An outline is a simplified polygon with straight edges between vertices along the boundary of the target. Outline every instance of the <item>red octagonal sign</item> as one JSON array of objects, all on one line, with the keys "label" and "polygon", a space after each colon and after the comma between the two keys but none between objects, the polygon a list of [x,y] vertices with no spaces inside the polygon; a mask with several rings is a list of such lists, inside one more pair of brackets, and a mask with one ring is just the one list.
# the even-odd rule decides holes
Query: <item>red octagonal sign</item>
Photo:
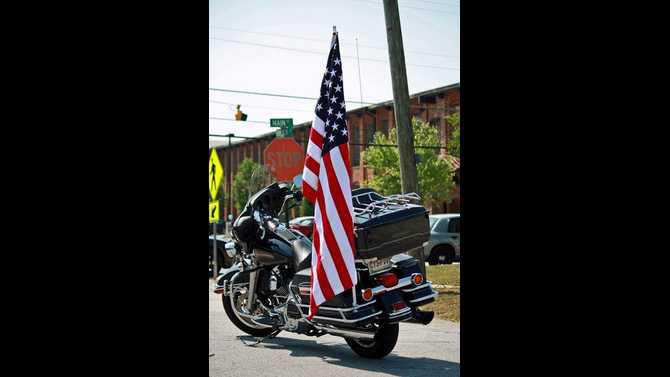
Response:
[{"label": "red octagonal sign", "polygon": [[291,181],[297,175],[301,174],[304,166],[304,153],[302,147],[292,138],[276,138],[264,149],[264,161],[267,168],[276,179],[280,181]]}]

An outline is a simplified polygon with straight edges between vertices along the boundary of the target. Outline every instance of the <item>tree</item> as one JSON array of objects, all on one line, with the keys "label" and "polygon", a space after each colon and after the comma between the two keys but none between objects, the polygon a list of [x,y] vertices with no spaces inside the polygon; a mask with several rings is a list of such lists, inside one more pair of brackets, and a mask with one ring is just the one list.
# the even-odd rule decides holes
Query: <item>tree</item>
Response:
[{"label": "tree", "polygon": [[263,166],[259,165],[249,158],[245,158],[241,163],[238,169],[238,173],[234,176],[232,188],[233,198],[236,208],[238,212],[242,210],[246,204],[250,196],[252,195],[262,188],[265,182],[265,178]]},{"label": "tree", "polygon": [[[440,149],[428,148],[415,148],[415,155],[417,162],[417,173],[419,194],[424,201],[450,200],[453,186],[453,169],[450,163],[440,156]],[[370,146],[363,156],[364,162],[374,169],[374,177],[365,184],[386,195],[401,193],[398,147]],[[414,118],[412,122],[415,146],[440,146],[438,131],[429,124],[418,119]],[[388,137],[379,132],[375,133],[373,140],[373,144],[396,144],[397,136],[397,130],[394,128],[389,131]]]},{"label": "tree", "polygon": [[300,206],[300,216],[314,216],[314,206],[305,198],[304,197]]},{"label": "tree", "polygon": [[460,158],[460,111],[455,113],[445,118],[451,129],[451,134],[449,140],[447,141],[448,153],[452,156]]}]

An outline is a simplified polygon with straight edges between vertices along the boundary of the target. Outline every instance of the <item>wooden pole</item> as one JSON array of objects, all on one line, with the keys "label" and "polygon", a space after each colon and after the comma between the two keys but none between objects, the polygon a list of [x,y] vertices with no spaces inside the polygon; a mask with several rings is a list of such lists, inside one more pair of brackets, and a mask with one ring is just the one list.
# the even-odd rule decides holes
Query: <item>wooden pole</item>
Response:
[{"label": "wooden pole", "polygon": [[413,132],[411,125],[409,110],[409,95],[403,46],[397,0],[383,0],[384,7],[392,84],[394,100],[394,113],[397,130],[397,141],[399,150],[401,183],[403,193],[418,192],[416,168],[414,154]]},{"label": "wooden pole", "polygon": [[[416,167],[414,152],[413,131],[411,125],[409,109],[409,95],[400,20],[397,0],[383,0],[391,76],[394,100],[394,113],[397,130],[397,141],[399,152],[401,184],[403,193],[418,193],[418,187]],[[419,261],[422,274],[426,277],[424,254],[423,248],[408,253]]]}]

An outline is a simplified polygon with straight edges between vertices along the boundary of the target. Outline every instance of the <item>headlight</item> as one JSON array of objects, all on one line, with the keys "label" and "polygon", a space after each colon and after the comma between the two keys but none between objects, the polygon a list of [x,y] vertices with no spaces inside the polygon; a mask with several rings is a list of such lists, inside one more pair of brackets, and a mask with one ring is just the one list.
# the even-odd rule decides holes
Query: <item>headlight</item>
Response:
[{"label": "headlight", "polygon": [[232,258],[236,255],[237,252],[235,242],[229,242],[225,244],[225,250],[228,256]]}]

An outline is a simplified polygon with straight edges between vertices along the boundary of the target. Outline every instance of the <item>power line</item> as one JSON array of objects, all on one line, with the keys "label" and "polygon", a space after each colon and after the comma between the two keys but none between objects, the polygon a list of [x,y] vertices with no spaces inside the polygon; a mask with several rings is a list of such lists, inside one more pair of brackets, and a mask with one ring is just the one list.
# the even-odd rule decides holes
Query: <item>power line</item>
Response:
[{"label": "power line", "polygon": [[269,122],[261,121],[245,120],[247,121],[239,121],[235,119],[227,118],[213,117],[209,117],[210,120],[217,120],[230,121],[252,123],[256,123],[269,124]]},{"label": "power line", "polygon": [[[319,100],[320,98],[313,97],[291,96],[292,95],[277,94],[258,92],[246,91],[226,89],[216,88],[209,88],[210,91],[216,91],[238,93],[245,94],[258,95],[278,97],[287,98],[299,99],[312,100]],[[358,101],[348,100],[347,102],[353,103],[357,103],[365,105],[375,105],[375,103],[362,102]]]},{"label": "power line", "polygon": [[[415,7],[411,6],[399,5],[399,8],[413,9],[440,13],[450,14],[454,14],[454,15],[458,14],[458,12],[452,11],[447,11],[432,9]],[[374,4],[381,5],[382,3],[370,0],[351,0],[354,1],[365,2]]]},{"label": "power line", "polygon": [[460,2],[453,3],[445,2],[440,2],[424,0],[403,0],[406,1],[415,1],[420,2],[433,4],[440,5],[449,6],[458,7],[460,6]]},{"label": "power line", "polygon": [[[287,108],[268,107],[255,105],[251,105],[243,104],[243,106],[253,108],[265,109],[274,110],[278,110],[293,111],[309,113],[314,113],[314,110],[295,109]],[[209,100],[209,102],[226,105],[233,106],[237,105],[238,104],[213,100]]]},{"label": "power line", "polygon": [[[252,34],[265,35],[272,36],[317,42],[321,43],[325,43],[328,41],[323,39],[309,38],[300,36],[283,34],[266,32],[262,32],[239,29],[234,28],[220,27],[215,27],[216,29],[220,29]],[[458,58],[461,56],[455,55],[450,55],[427,52],[421,51],[407,50],[404,52],[409,53],[427,55],[448,58]],[[380,50],[384,51],[388,51],[388,47],[382,46],[371,45],[363,44],[359,44],[359,47]],[[355,45],[354,43],[342,42],[340,40],[340,44],[351,45]],[[217,38],[209,37],[215,39]]]},{"label": "power line", "polygon": [[257,140],[262,139],[264,138],[254,137],[240,136],[236,136],[236,135],[231,133],[231,134],[222,135],[216,134],[209,134],[209,136],[215,137],[219,137],[236,138],[240,139]]},{"label": "power line", "polygon": [[[257,43],[219,38],[215,38],[213,39],[226,42],[242,44],[258,46],[268,48],[278,49],[306,53],[321,55],[325,55],[325,51],[319,51],[299,49],[291,48],[280,46]],[[418,64],[406,63],[407,66],[411,66],[429,68],[439,69],[446,70],[453,70],[460,71],[460,68],[438,66]],[[360,60],[379,62],[383,63],[388,64],[388,60],[369,58],[360,58]],[[355,59],[357,58],[353,56],[341,55],[345,58]]]},{"label": "power line", "polygon": [[[209,90],[214,91],[228,92],[246,94],[268,96],[298,99],[314,100],[318,100],[319,98],[310,97],[292,96],[288,95],[276,94],[257,92],[245,91],[226,89],[216,88],[209,88]],[[425,109],[431,108],[426,104],[410,104],[410,108]],[[378,105],[383,102],[373,103],[364,102],[348,100],[346,102],[362,104],[363,105]],[[228,105],[230,104],[228,103],[214,100],[210,100],[210,102],[220,103]],[[277,110],[290,110],[288,109],[281,109],[277,108]],[[246,105],[252,107],[257,107],[259,106]],[[386,106],[393,106],[392,103]],[[356,110],[359,108],[351,110]]]}]

